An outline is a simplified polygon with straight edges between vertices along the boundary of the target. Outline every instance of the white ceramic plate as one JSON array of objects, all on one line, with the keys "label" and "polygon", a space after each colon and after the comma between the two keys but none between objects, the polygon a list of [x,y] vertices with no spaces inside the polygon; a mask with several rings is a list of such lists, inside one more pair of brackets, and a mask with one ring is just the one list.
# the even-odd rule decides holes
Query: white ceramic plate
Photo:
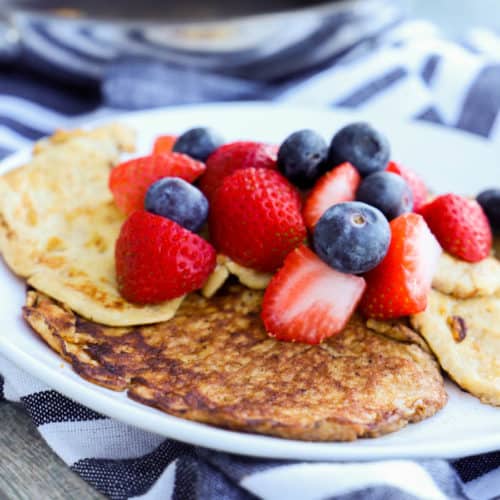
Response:
[{"label": "white ceramic plate", "polygon": [[[449,401],[446,407],[433,417],[381,438],[360,440],[350,443],[315,443],[295,441],[229,431],[173,417],[128,399],[125,394],[104,389],[83,380],[39,339],[22,320],[21,310],[25,297],[25,285],[0,262],[0,351],[25,370],[67,396],[101,413],[141,428],[186,442],[230,452],[263,457],[318,460],[371,459],[403,457],[453,457],[500,449],[500,409],[481,404],[477,399],[461,391],[453,383],[448,383]],[[261,104],[230,104],[175,108],[124,115],[119,120],[134,126],[139,134],[139,153],[145,153],[150,150],[154,137],[162,133],[178,133],[197,125],[209,125],[221,131],[228,140],[253,139],[279,143],[291,132],[303,128],[314,128],[329,138],[338,128],[349,122],[368,118],[348,112],[318,111]],[[441,192],[452,191],[474,194],[487,186],[498,184],[500,166],[492,149],[486,142],[468,135],[429,125],[390,122],[378,119],[375,124],[389,136],[393,150],[392,157],[417,170],[434,190]],[[2,173],[29,158],[29,150],[8,158],[0,167]]]}]

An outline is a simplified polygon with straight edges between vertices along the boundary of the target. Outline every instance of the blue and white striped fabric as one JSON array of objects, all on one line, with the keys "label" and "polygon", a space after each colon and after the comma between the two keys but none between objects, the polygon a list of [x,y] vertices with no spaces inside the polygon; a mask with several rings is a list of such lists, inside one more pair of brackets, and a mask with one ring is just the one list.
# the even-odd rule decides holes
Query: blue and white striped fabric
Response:
[{"label": "blue and white striped fabric", "polygon": [[[488,138],[500,147],[500,35],[476,29],[460,42],[445,40],[433,26],[422,22],[409,22],[396,27],[377,38],[359,44],[344,56],[334,57],[317,72],[308,71],[281,83],[251,81],[205,74],[194,74],[157,62],[136,58],[111,64],[99,75],[104,103],[90,87],[76,87],[39,78],[23,69],[13,67],[0,69],[0,156],[6,155],[59,127],[70,127],[99,115],[112,115],[118,107],[148,107],[170,103],[243,97],[273,98],[282,102],[315,106],[340,106],[394,116],[394,120],[420,119],[462,129]],[[141,431],[100,415],[69,400],[0,358],[0,369],[5,381],[0,383],[0,398],[22,402],[45,440],[70,467],[96,488],[112,499],[242,499],[260,497],[270,499],[315,499],[319,498],[360,499],[461,499],[484,500],[500,497],[500,451],[452,461],[436,460],[392,460],[363,463],[303,463],[239,457],[183,444]],[[188,93],[178,78],[195,78],[196,84]]]}]

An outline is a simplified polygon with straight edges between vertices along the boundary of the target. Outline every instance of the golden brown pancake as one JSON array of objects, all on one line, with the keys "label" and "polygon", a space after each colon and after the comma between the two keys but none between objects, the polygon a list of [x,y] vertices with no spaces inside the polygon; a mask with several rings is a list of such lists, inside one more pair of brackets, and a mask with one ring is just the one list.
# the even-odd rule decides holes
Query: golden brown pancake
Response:
[{"label": "golden brown pancake", "polygon": [[134,143],[134,131],[120,125],[109,125],[89,131],[60,132],[36,145],[33,158],[29,163],[0,176],[0,252],[13,271],[26,279],[35,288],[61,301],[85,317],[108,325],[132,325],[167,320],[173,316],[183,297],[153,305],[134,305],[120,297],[115,278],[114,245],[125,217],[115,206],[107,184],[110,170],[119,160],[121,151],[132,151]]},{"label": "golden brown pancake", "polygon": [[426,310],[412,317],[411,321],[414,327],[422,334],[437,357],[443,369],[463,388],[487,403],[500,406],[500,297],[494,295],[464,299],[458,298],[433,290],[429,296]]},{"label": "golden brown pancake", "polygon": [[492,255],[481,261],[474,263],[467,262],[459,259],[443,251],[433,281],[433,288],[443,293],[456,298],[465,299],[475,297],[486,297],[496,294],[500,295],[500,261]]},{"label": "golden brown pancake", "polygon": [[469,263],[444,253],[433,282],[434,290],[430,293],[426,310],[411,317],[411,324],[423,336],[438,359],[441,366],[459,386],[477,397],[484,403],[500,406],[500,262],[499,258],[500,238],[494,240],[494,251],[492,255],[477,263]]},{"label": "golden brown pancake", "polygon": [[125,391],[133,399],[180,417],[230,429],[303,440],[330,441],[379,436],[430,416],[444,406],[447,398],[438,365],[416,334],[406,324],[373,322],[371,329],[357,316],[353,317],[343,332],[319,345],[281,342],[268,337],[259,316],[262,292],[245,289],[241,285],[227,284],[210,300],[196,294],[188,295],[172,320],[152,325],[122,328],[105,326],[85,319],[49,297],[34,290],[29,292],[23,313],[26,320],[50,346],[72,365],[75,371],[89,381],[114,390]]}]

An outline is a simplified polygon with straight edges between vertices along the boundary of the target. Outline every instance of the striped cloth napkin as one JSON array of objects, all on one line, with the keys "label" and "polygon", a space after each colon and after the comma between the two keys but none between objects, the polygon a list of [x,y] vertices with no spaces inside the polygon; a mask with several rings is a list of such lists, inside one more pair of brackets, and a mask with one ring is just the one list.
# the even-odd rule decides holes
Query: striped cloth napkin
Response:
[{"label": "striped cloth napkin", "polygon": [[[196,102],[203,100],[246,98],[270,98],[286,103],[355,108],[375,115],[390,112],[395,120],[420,119],[462,129],[488,138],[498,147],[500,140],[500,35],[479,29],[471,31],[464,40],[453,42],[442,38],[438,30],[430,24],[415,21],[400,24],[377,37],[360,40],[329,58],[319,70],[308,70],[281,81],[259,82],[202,74],[189,74],[161,63],[142,59],[120,61],[107,65],[100,76],[104,104],[89,88],[69,89],[66,85],[42,80],[24,70],[10,67],[0,70],[0,156],[8,154],[58,127],[71,127],[96,116],[109,116],[127,105],[134,108],[162,105],[177,101]],[[500,451],[456,460],[388,460],[373,462],[310,463],[256,459],[226,454],[184,444],[142,431],[105,417],[66,398],[17,368],[7,360],[0,357],[0,396],[10,401],[21,401],[45,440],[69,466],[97,489],[113,499],[138,498],[151,499],[240,499],[260,497],[270,499],[317,499],[321,498],[362,499],[466,499],[481,500],[500,498]],[[181,78],[196,79],[197,85],[183,86],[178,84]],[[172,91],[172,82],[190,91],[181,95]]]}]

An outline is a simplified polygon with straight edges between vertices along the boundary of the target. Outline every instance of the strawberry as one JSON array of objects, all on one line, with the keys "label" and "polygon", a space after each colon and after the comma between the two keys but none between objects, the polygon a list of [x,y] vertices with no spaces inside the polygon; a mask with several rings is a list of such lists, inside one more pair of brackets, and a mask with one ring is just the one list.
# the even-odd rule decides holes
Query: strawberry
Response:
[{"label": "strawberry", "polygon": [[157,155],[158,154],[168,153],[172,152],[174,144],[177,140],[177,136],[173,135],[163,135],[157,137],[154,143],[153,150],[153,154]]},{"label": "strawberry", "polygon": [[199,181],[199,187],[208,199],[210,200],[214,192],[222,182],[225,177],[240,169],[251,167],[256,168],[277,169],[277,157],[278,147],[273,145],[266,144],[258,142],[244,142],[242,141],[225,144],[214,151],[208,158],[206,163],[207,167],[206,171]]},{"label": "strawberry", "polygon": [[391,242],[386,256],[376,268],[366,274],[367,288],[361,303],[361,310],[365,316],[380,319],[389,319],[417,313],[425,309],[433,278],[441,252],[441,248],[421,216],[413,213],[406,213],[390,221],[391,233]]},{"label": "strawberry", "polygon": [[361,181],[361,178],[357,170],[349,163],[344,163],[322,176],[315,185],[306,200],[303,211],[304,220],[309,230],[312,230],[319,219],[329,207],[340,202],[354,201],[357,189]]},{"label": "strawberry", "polygon": [[140,210],[131,214],[122,226],[115,248],[115,262],[118,287],[123,297],[131,302],[144,304],[160,302],[178,297],[202,287],[216,266],[216,252],[210,244],[200,237],[168,219]]},{"label": "strawberry", "polygon": [[216,248],[240,264],[260,271],[271,272],[279,267],[288,253],[305,240],[306,231],[300,211],[300,199],[298,191],[277,171],[265,169],[247,168],[236,172],[225,178],[221,186],[215,192],[212,200],[209,218],[210,236]]},{"label": "strawberry", "polygon": [[421,208],[420,212],[444,250],[461,259],[470,262],[477,262],[485,258],[490,254],[492,246],[492,232],[487,218],[482,208],[477,202],[455,194],[446,194],[438,197]]},{"label": "strawberry", "polygon": [[133,159],[120,164],[111,170],[109,181],[109,187],[113,195],[116,204],[121,211],[127,214],[144,208],[144,199],[149,186],[154,182],[164,177],[179,177],[189,182],[196,180],[205,171],[205,165],[185,155],[177,153],[167,153],[169,154],[152,155]]},{"label": "strawberry", "polygon": [[301,246],[290,253],[286,258],[283,266],[273,277],[265,292],[261,315],[266,329],[270,335],[280,340],[303,342],[311,344],[318,344],[324,339],[342,331],[355,309],[365,289],[365,280],[361,277],[339,272],[330,267],[305,246]]},{"label": "strawberry", "polygon": [[401,176],[406,181],[412,192],[413,196],[413,211],[417,213],[426,202],[428,198],[428,191],[424,182],[416,173],[396,162],[390,161],[386,169],[386,171],[394,173]]}]

